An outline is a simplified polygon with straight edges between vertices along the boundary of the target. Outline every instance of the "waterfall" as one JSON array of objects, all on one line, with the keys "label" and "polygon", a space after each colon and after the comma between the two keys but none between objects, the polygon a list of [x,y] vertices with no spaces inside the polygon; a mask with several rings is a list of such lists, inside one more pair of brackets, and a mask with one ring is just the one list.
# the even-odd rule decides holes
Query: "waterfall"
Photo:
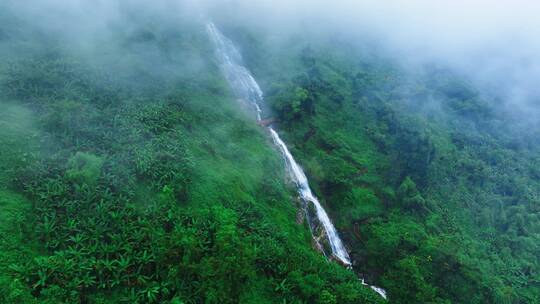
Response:
[{"label": "waterfall", "polygon": [[300,166],[298,165],[285,144],[281,139],[276,131],[272,128],[268,127],[271,135],[275,143],[279,147],[283,154],[293,181],[296,183],[299,194],[302,200],[307,203],[311,203],[314,205],[318,219],[323,226],[327,238],[330,244],[333,256],[346,266],[349,267],[351,266],[350,258],[336,230],[326,212],[312,192],[309,186],[306,176]]},{"label": "waterfall", "polygon": [[[209,23],[207,26],[208,33],[216,48],[216,54],[220,64],[220,68],[235,94],[240,98],[248,102],[254,109],[256,113],[258,121],[261,121],[261,110],[260,105],[263,101],[263,93],[258,84],[247,68],[242,65],[242,56],[231,40],[226,37],[217,29],[213,23]],[[339,262],[349,268],[351,267],[351,261],[347,251],[328,215],[319,201],[314,195],[310,189],[307,177],[298,163],[297,163],[286,145],[270,124],[267,128],[274,142],[282,153],[288,170],[292,179],[296,185],[300,198],[306,205],[305,209],[309,220],[309,213],[307,209],[310,203],[315,209],[316,216],[324,232],[324,236],[331,248],[331,256]],[[386,299],[386,294],[384,290],[378,287],[370,286],[370,287]],[[323,247],[318,239],[314,234],[314,239],[325,254]],[[363,279],[362,284],[367,285]]]}]

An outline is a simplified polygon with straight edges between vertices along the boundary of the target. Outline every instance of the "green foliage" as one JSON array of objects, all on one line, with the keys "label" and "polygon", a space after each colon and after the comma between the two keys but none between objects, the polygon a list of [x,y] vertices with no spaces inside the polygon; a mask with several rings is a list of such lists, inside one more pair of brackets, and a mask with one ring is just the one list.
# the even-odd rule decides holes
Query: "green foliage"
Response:
[{"label": "green foliage", "polygon": [[302,87],[294,87],[281,90],[282,94],[277,97],[275,102],[273,105],[276,112],[280,114],[280,116],[285,116],[291,119],[294,118],[298,118],[302,115],[309,115],[313,111],[312,100],[309,91]]},{"label": "green foliage", "polygon": [[397,191],[397,198],[402,208],[406,210],[423,210],[425,207],[425,200],[417,189],[416,185],[410,177],[406,177],[403,181],[399,187]]},{"label": "green foliage", "polygon": [[[174,23],[161,29],[135,17],[133,28],[128,31],[111,30],[111,37],[98,50],[67,51],[60,40],[9,17],[0,35],[2,54],[7,56],[0,66],[1,109],[0,134],[0,303],[383,303],[382,299],[359,281],[354,273],[328,261],[313,249],[307,225],[297,225],[293,191],[285,185],[282,161],[260,128],[239,110],[212,60],[213,52],[199,25]],[[487,100],[463,79],[432,66],[415,75],[400,70],[388,59],[336,39],[307,43],[308,37],[295,39],[280,49],[265,47],[262,40],[237,29],[232,33],[244,46],[245,59],[261,79],[281,133],[308,174],[311,183],[350,250],[356,272],[388,291],[391,303],[538,303],[540,299],[540,198],[539,143],[533,130],[513,129],[515,122],[493,111],[496,100]],[[14,35],[1,35],[9,32],[25,33],[19,41]]]},{"label": "green foliage", "polygon": [[82,184],[95,185],[100,176],[101,171],[103,163],[103,161],[100,157],[87,153],[82,152],[78,152],[68,160],[68,170],[66,170],[66,178],[71,181],[75,183]]},{"label": "green foliage", "polygon": [[382,203],[372,190],[364,188],[353,188],[350,192],[344,199],[345,204],[342,208],[347,208],[350,221],[356,223],[360,223],[375,217],[381,216],[384,212],[384,207]]},{"label": "green foliage", "polygon": [[[540,247],[536,245],[540,239],[539,202],[540,185],[536,168],[539,146],[533,131],[519,128],[519,122],[497,114],[497,100],[488,100],[464,79],[433,66],[415,74],[396,67],[392,60],[371,52],[372,43],[360,48],[335,38],[289,40],[272,57],[262,53],[256,60],[258,48],[245,47],[253,52],[250,56],[256,74],[263,76],[262,83],[267,85],[267,99],[274,111],[281,133],[304,168],[313,187],[324,203],[346,244],[350,247],[356,270],[388,291],[391,303],[537,303],[539,298]],[[300,108],[294,96],[297,87],[308,91],[310,110]]]},{"label": "green foliage", "polygon": [[[213,55],[202,31],[188,25],[165,30],[151,30],[142,25],[131,34],[113,32],[114,38],[94,60],[87,61],[89,54],[68,53],[46,33],[32,40],[38,52],[11,53],[7,64],[0,67],[0,85],[10,103],[2,101],[0,137],[0,164],[0,303],[371,303],[381,303],[381,299],[358,281],[353,273],[334,263],[330,263],[311,247],[311,237],[307,226],[297,224],[293,192],[285,183],[282,161],[258,126],[239,111],[216,67],[206,63],[193,71],[191,63]],[[296,94],[302,110],[307,93],[299,90]],[[19,24],[22,31],[27,25]]]},{"label": "green foliage", "polygon": [[335,304],[337,303],[337,299],[336,298],[333,294],[326,290],[323,290],[320,295],[320,298],[319,303],[324,304]]},{"label": "green foliage", "polygon": [[422,274],[422,268],[424,267],[418,265],[418,262],[414,256],[409,256],[397,262],[387,274],[380,279],[382,283],[393,292],[394,296],[404,303],[426,303],[435,302],[436,289],[430,284],[428,279]]}]

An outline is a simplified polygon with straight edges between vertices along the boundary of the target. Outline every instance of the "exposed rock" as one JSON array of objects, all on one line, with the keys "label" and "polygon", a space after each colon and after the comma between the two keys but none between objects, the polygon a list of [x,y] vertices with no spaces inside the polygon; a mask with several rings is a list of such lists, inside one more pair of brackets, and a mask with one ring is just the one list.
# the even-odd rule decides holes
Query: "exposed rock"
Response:
[{"label": "exposed rock", "polygon": [[258,124],[263,127],[266,127],[274,123],[275,121],[275,119],[274,118],[270,118],[268,119],[264,119],[259,121]]}]

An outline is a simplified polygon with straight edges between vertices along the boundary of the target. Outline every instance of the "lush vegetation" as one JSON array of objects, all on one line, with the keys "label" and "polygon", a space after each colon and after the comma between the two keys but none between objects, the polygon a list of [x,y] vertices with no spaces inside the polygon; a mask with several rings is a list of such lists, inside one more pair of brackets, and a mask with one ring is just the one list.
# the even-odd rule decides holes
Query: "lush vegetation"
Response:
[{"label": "lush vegetation", "polygon": [[272,45],[239,27],[229,30],[248,52],[246,59],[264,84],[268,102],[279,128],[306,170],[318,195],[322,197],[351,251],[356,270],[387,290],[392,303],[538,303],[540,299],[540,181],[538,171],[540,149],[537,130],[526,127],[498,110],[497,101],[480,93],[465,79],[437,66],[424,67],[413,74],[371,44],[360,47],[346,41],[294,36],[281,45]]},{"label": "lush vegetation", "polygon": [[[314,247],[293,188],[286,182],[283,163],[263,128],[257,127],[251,114],[243,113],[215,64],[213,51],[202,24],[191,23],[192,17],[147,12],[122,15],[121,25],[89,30],[81,19],[83,29],[41,28],[0,5],[0,181],[0,303],[384,303],[378,295],[360,283],[355,273],[325,259]],[[361,47],[339,39],[298,35],[265,41],[265,34],[248,27],[221,24],[241,47],[246,62],[260,81],[267,96],[266,115],[276,119],[276,126],[307,174],[351,253],[355,272],[388,291],[390,303],[540,303],[540,144],[538,131],[499,111],[498,100],[476,90],[466,79],[436,65],[410,72],[366,40]]]},{"label": "lush vegetation", "polygon": [[17,37],[3,36],[0,48],[5,56],[1,63],[0,140],[0,303],[381,303],[381,298],[361,284],[353,272],[327,260],[312,248],[309,230],[297,217],[294,190],[286,184],[282,161],[261,129],[246,115],[240,111],[212,60],[213,52],[202,26],[187,23],[155,28],[145,19],[134,21],[139,25],[128,31],[113,31],[111,40],[95,49],[66,47],[64,37],[32,30],[29,24],[5,17],[1,20],[8,33],[19,32]]}]

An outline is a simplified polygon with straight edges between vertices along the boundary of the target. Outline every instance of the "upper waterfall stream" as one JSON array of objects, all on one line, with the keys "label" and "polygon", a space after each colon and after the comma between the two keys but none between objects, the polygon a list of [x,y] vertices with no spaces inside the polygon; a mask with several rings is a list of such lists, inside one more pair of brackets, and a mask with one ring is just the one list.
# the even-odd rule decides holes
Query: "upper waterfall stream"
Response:
[{"label": "upper waterfall stream", "polygon": [[[349,255],[328,215],[319,201],[312,192],[309,186],[308,179],[299,164],[297,163],[286,145],[270,124],[267,128],[274,142],[282,153],[288,170],[292,179],[296,185],[299,195],[306,207],[306,213],[310,222],[310,215],[307,209],[311,203],[314,208],[317,220],[324,232],[324,237],[330,246],[331,252],[325,252],[324,247],[318,238],[314,234],[314,238],[321,250],[348,268],[352,266]],[[216,48],[216,54],[218,58],[222,72],[237,97],[249,103],[254,109],[256,113],[258,122],[262,120],[261,116],[262,112],[260,106],[263,101],[263,93],[258,84],[247,68],[242,64],[242,57],[240,53],[233,43],[218,30],[212,22],[206,25],[208,33]],[[383,289],[373,286],[369,286],[374,290],[386,299],[386,293]],[[314,228],[310,225],[313,234]],[[362,279],[362,284],[366,285]]]}]

